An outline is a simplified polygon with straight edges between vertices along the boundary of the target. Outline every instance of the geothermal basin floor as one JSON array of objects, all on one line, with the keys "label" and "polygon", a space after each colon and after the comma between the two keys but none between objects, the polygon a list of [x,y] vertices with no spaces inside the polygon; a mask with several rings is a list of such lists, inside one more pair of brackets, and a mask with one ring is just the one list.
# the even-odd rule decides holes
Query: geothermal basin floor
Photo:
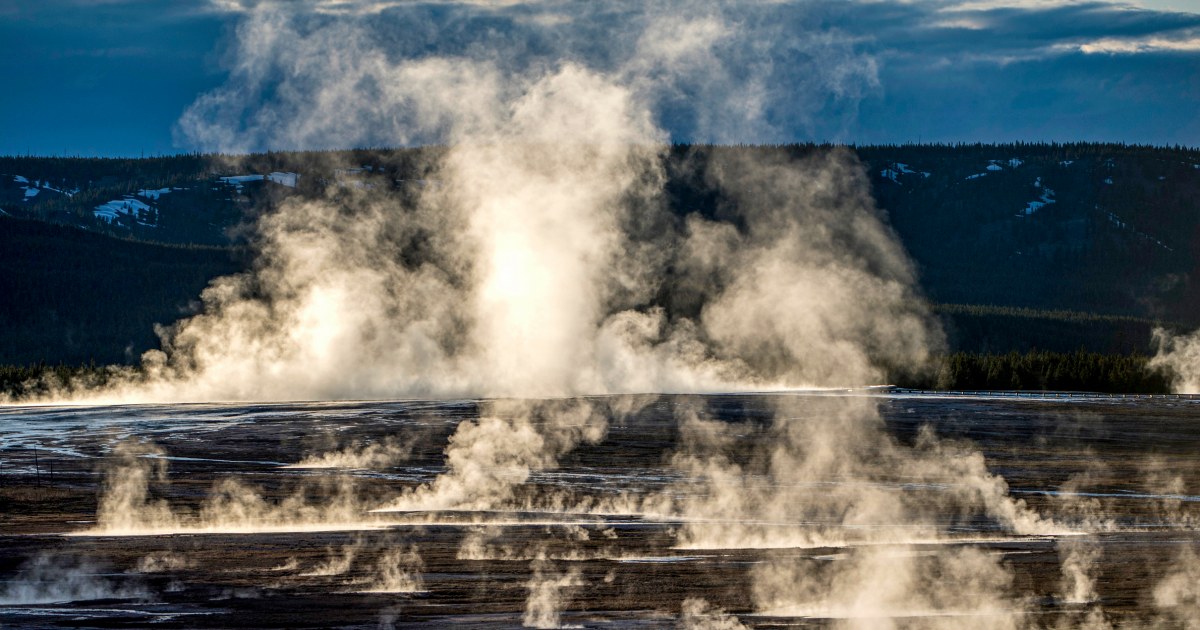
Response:
[{"label": "geothermal basin floor", "polygon": [[[1011,399],[858,393],[847,395],[644,396],[602,405],[606,425],[601,433],[560,448],[546,445],[567,428],[532,425],[543,450],[510,466],[463,473],[456,479],[487,485],[489,494],[458,493],[459,504],[397,501],[450,474],[449,448],[457,444],[478,461],[490,462],[487,449],[468,450],[459,425],[492,414],[487,401],[449,401],[0,408],[0,627],[214,627],[276,628],[449,626],[703,627],[703,623],[809,627],[894,621],[898,627],[1081,627],[1099,620],[1117,626],[1185,626],[1194,611],[1199,570],[1191,564],[1200,541],[1200,406],[1192,400]],[[1044,519],[1042,530],[1017,531],[996,513],[948,500],[957,480],[906,479],[896,470],[871,470],[882,449],[919,449],[933,463],[932,435],[953,454],[978,453],[986,482],[1000,486],[1009,503]],[[730,512],[703,501],[733,483],[733,497],[771,497],[779,506],[746,505]],[[813,464],[825,438],[858,467]],[[780,437],[800,422],[827,426],[790,443]],[[114,504],[116,494],[141,473],[145,493]],[[98,511],[103,501],[123,509],[102,517],[127,526],[103,528]],[[866,504],[892,506],[888,522],[862,513]],[[697,447],[697,426],[721,432]],[[358,455],[354,468],[322,456]],[[493,448],[509,448],[515,432],[499,436]],[[780,448],[796,448],[784,470]],[[290,467],[307,459],[334,467]],[[700,414],[707,424],[687,424],[688,414]],[[815,474],[784,475],[811,464]]]}]

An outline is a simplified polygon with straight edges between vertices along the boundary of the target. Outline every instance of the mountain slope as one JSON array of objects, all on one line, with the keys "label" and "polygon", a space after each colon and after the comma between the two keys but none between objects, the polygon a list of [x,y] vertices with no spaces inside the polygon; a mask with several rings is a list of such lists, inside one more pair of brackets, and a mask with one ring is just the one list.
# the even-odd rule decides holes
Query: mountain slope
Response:
[{"label": "mountain slope", "polygon": [[[914,260],[925,295],[938,306],[953,350],[992,352],[1083,349],[1106,353],[1152,352],[1150,330],[1163,323],[1180,328],[1200,328],[1200,152],[1189,149],[1098,144],[1009,144],[851,147],[865,168],[874,198]],[[421,167],[439,148],[311,153],[273,153],[239,157],[194,155],[132,160],[0,157],[0,212],[40,221],[0,218],[0,322],[0,363],[128,361],[156,343],[151,326],[183,317],[211,278],[241,269],[245,262],[228,248],[246,238],[245,225],[290,197],[336,195],[360,189],[395,188],[395,205],[436,178]],[[726,201],[704,174],[706,163],[719,153],[754,159],[786,154],[796,158],[844,148],[809,145],[778,147],[671,146],[664,156],[667,202],[674,213],[720,214]],[[210,245],[204,248],[172,247],[134,242],[127,238]],[[77,226],[90,231],[50,225],[49,221]]]},{"label": "mountain slope", "polygon": [[106,363],[134,361],[144,350],[158,346],[153,324],[167,324],[192,311],[199,294],[211,278],[239,270],[230,249],[167,246],[127,241],[59,225],[0,217],[0,301],[0,363],[66,362],[71,363],[97,362]]}]

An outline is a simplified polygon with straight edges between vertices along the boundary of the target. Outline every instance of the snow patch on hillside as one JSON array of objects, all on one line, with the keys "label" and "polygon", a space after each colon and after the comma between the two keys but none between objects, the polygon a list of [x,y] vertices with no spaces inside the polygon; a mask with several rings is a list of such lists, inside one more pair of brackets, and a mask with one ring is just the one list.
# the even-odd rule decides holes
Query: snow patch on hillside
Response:
[{"label": "snow patch on hillside", "polygon": [[249,174],[251,175],[224,176],[219,178],[224,184],[233,186],[239,194],[243,189],[245,183],[257,181],[263,181],[264,176],[262,175]]},{"label": "snow patch on hillside", "polygon": [[45,190],[49,190],[66,196],[71,197],[79,192],[78,188],[67,190],[55,188],[51,186],[46,182],[42,182],[41,188]]},{"label": "snow patch on hillside", "polygon": [[251,174],[230,176],[226,176],[218,178],[225,184],[233,186],[239,192],[241,192],[244,184],[251,182],[262,181],[268,181],[285,186],[295,188],[300,174],[289,172],[272,172],[266,175],[258,174]]},{"label": "snow patch on hillside", "polygon": [[293,188],[297,187],[297,182],[300,174],[291,172],[273,172],[267,175],[268,180],[281,185]]},{"label": "snow patch on hillside", "polygon": [[111,223],[117,220],[119,216],[124,216],[132,219],[141,225],[153,227],[155,223],[144,221],[145,213],[153,207],[127,194],[123,199],[113,200],[96,207],[93,211],[95,218]]},{"label": "snow patch on hillside", "polygon": [[13,182],[26,185],[20,187],[23,192],[23,201],[29,201],[40,194],[44,190],[50,191],[70,197],[79,192],[78,188],[70,190],[66,190],[55,188],[50,185],[49,181],[36,180],[30,181],[27,177],[19,175],[13,175]]},{"label": "snow patch on hillside", "polygon": [[1022,214],[1016,215],[1019,217],[1028,216],[1047,206],[1056,202],[1055,195],[1055,191],[1047,186],[1043,185],[1039,176],[1034,183],[1034,187],[1042,189],[1042,194],[1038,200],[1028,202]]},{"label": "snow patch on hillside", "polygon": [[158,200],[163,195],[175,191],[184,189],[180,188],[175,188],[165,187],[167,188],[155,189],[154,190],[146,189],[138,190],[136,194],[139,196],[149,199]]},{"label": "snow patch on hillside", "polygon": [[[905,174],[915,174],[916,172],[909,168],[909,164],[894,162],[881,171],[881,176],[895,183],[900,184],[899,176]],[[929,175],[925,174],[926,178]]]},{"label": "snow patch on hillside", "polygon": [[1150,235],[1135,229],[1132,225],[1125,221],[1119,216],[1112,212],[1107,212],[1107,217],[1109,222],[1121,229],[1129,231],[1142,240],[1152,243],[1167,251],[1174,252],[1172,248],[1166,245],[1160,240]]}]

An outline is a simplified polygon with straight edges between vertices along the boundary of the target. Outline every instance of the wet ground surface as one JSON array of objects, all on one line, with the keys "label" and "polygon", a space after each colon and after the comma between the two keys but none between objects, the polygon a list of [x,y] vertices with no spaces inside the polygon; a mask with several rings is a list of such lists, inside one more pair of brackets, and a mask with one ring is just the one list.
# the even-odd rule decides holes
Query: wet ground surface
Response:
[{"label": "wet ground surface", "polygon": [[[731,615],[747,626],[823,626],[850,621],[868,626],[1082,627],[1089,624],[1185,626],[1200,576],[1186,561],[1200,540],[1200,403],[1188,400],[1000,400],[967,397],[746,395],[642,397],[611,415],[602,439],[559,449],[511,483],[511,495],[491,505],[370,513],[448,471],[446,449],[461,422],[479,419],[487,404],[470,401],[96,407],[0,408],[0,627],[403,627],[407,625],[645,627],[734,623]],[[1071,527],[1016,531],[1001,519],[940,498],[951,484],[909,483],[884,471],[862,480],[850,472],[801,479],[811,493],[835,493],[859,483],[928,502],[911,537],[855,535],[857,498],[803,522],[748,508],[738,513],[770,533],[813,528],[851,531],[844,544],[726,546],[687,544],[686,527],[704,513],[605,507],[648,497],[702,495],[711,489],[677,456],[687,448],[679,409],[698,409],[723,428],[722,464],[764,485],[789,483],[764,461],[778,455],[781,423],[825,422],[850,397],[856,414],[871,410],[865,427],[902,452],[932,439],[982,456],[989,482],[1002,484],[1014,505]],[[334,505],[360,517],[312,523],[299,519],[234,528],[192,529],[221,484],[233,479],[270,509],[290,500],[318,512]],[[126,510],[168,509],[178,517],[164,531],[107,531],[97,524],[98,502],[120,477],[150,469],[145,496],[124,505]],[[930,583],[874,606],[829,604],[852,563],[865,567],[846,590],[865,594],[906,578]],[[287,468],[307,457],[383,443],[394,451],[355,468]],[[992,577],[960,602],[927,594],[952,591],[980,557]],[[797,566],[795,592],[767,594],[764,575]],[[155,444],[135,457],[140,468],[122,468],[116,444]],[[1162,586],[1177,578],[1186,583],[1174,599]],[[979,591],[998,591],[996,602],[979,604]],[[1070,543],[1085,551],[1068,564]],[[898,600],[917,602],[911,609],[896,610]],[[870,463],[873,453],[844,453]],[[1089,592],[1071,598],[1071,583]]]}]

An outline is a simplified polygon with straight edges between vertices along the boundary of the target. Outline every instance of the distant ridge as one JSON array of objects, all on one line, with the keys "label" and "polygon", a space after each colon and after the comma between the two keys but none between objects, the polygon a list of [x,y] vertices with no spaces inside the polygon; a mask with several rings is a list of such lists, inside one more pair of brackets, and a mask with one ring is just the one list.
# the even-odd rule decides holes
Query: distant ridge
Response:
[{"label": "distant ridge", "polygon": [[[1200,326],[1200,149],[1099,143],[974,143],[848,146],[806,144],[771,146],[672,145],[664,148],[665,199],[675,213],[719,214],[722,200],[701,175],[707,158],[715,153],[784,153],[797,158],[829,151],[854,151],[863,165],[866,186],[913,259],[925,295],[945,324],[952,350],[1005,353],[1013,350],[1088,351],[1121,354],[1153,352],[1149,331],[1161,324],[1184,330]],[[156,342],[150,325],[175,321],[211,278],[240,269],[246,261],[228,252],[228,246],[250,243],[254,220],[290,197],[323,196],[332,188],[373,189],[400,208],[408,195],[435,182],[427,167],[446,147],[261,153],[246,155],[188,154],[143,158],[0,157],[0,239],[8,252],[0,262],[6,296],[2,323],[12,332],[0,346],[0,362],[128,360]],[[142,246],[141,241],[214,248],[201,250]],[[112,286],[116,300],[100,298],[100,286]],[[45,228],[51,223],[83,229]]]}]

